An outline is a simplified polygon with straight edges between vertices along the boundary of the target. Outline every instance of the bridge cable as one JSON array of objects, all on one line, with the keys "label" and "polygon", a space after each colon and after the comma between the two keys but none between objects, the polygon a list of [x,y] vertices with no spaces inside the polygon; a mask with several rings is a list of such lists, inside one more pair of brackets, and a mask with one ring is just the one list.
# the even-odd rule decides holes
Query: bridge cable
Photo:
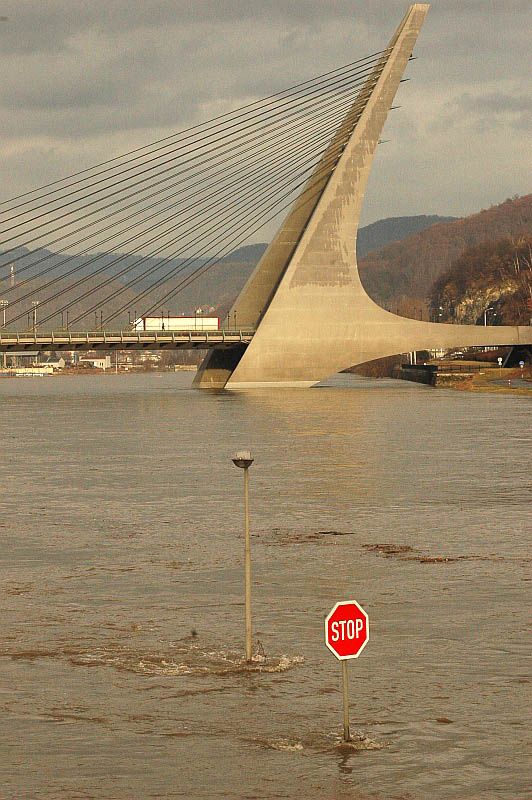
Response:
[{"label": "bridge cable", "polygon": [[[124,287],[119,290],[118,290],[108,297],[104,302],[104,304],[108,303],[111,298],[116,294],[120,294],[128,288],[129,287]],[[290,195],[297,187],[292,187],[288,189],[287,193],[281,197],[281,200]],[[142,294],[141,292],[141,296],[145,296],[151,292],[157,287],[148,287]],[[65,306],[64,308],[70,307],[72,305],[78,302],[82,298],[76,298],[75,300]],[[134,285],[134,284],[140,282],[138,281],[142,279],[142,276],[138,276],[135,280],[130,283],[129,286]],[[90,292],[86,293],[87,294],[83,296],[85,296],[92,293],[102,287],[102,285],[99,285],[101,286],[97,287]],[[189,282],[193,279],[193,275],[189,275],[185,280]],[[205,265],[198,267],[198,271],[201,272],[205,269]],[[82,318],[88,314],[90,312],[85,312],[76,319],[78,319]],[[168,295],[169,296],[176,293],[175,289],[171,291],[173,292],[169,292]],[[159,250],[167,247],[169,243],[164,244]],[[49,317],[55,316],[60,312],[56,311]],[[68,286],[69,290],[76,286],[77,282],[73,286],[69,287]],[[113,277],[108,280],[111,280],[116,279],[117,276],[113,276]],[[113,314],[108,318],[113,318],[117,314]],[[48,302],[53,298],[46,298],[48,299],[47,300],[43,302]],[[166,280],[168,275],[164,275],[164,280]],[[160,279],[159,283],[156,285],[160,285],[160,284],[163,279]],[[168,235],[168,233],[173,229],[171,229],[164,235]],[[171,256],[164,260],[168,261]],[[157,239],[156,240],[161,238],[160,236],[155,238]],[[108,268],[109,266],[110,265],[105,265],[107,266],[103,268]],[[98,306],[102,305],[101,301],[98,305]],[[198,256],[193,256],[192,259],[197,257]],[[88,277],[88,278],[93,277],[93,275],[89,276]],[[236,230],[240,230],[241,226]],[[147,233],[147,231],[146,230],[143,234]],[[271,206],[272,209],[275,206]],[[142,259],[138,260],[142,262]],[[103,285],[106,285],[105,282]],[[300,185],[302,184],[298,184],[298,186]],[[267,196],[268,198],[271,196]],[[133,227],[135,226],[131,226],[129,227]],[[149,241],[153,241],[155,240],[151,240]],[[159,264],[157,268],[159,268]],[[164,198],[167,199],[169,198]],[[139,262],[134,262],[137,263]]]},{"label": "bridge cable", "polygon": [[[348,69],[356,65],[361,64],[375,57],[382,56],[390,51],[390,47],[384,50],[379,51],[320,75],[294,85],[277,93],[272,94],[258,100],[195,125],[163,138],[87,168],[13,197],[0,203],[0,205],[6,205],[19,199],[43,190],[51,186],[59,184],[90,171],[143,151],[187,133],[205,128],[218,120],[231,119],[237,119],[242,116],[238,113],[283,96],[301,87],[314,83],[320,79]],[[138,155],[137,159],[142,157]]]},{"label": "bridge cable", "polygon": [[[142,258],[135,262],[129,267],[127,267],[118,274],[113,276],[108,279],[107,283],[118,277],[125,272],[126,272],[135,267],[138,263],[142,262],[143,258]],[[142,275],[137,277],[134,281],[127,285],[129,286],[135,283],[139,282],[139,280],[141,280],[143,276]],[[72,305],[78,302],[81,298],[79,297],[69,303],[68,305]],[[96,287],[95,288],[95,289],[88,292],[83,295],[84,298],[87,294],[89,294],[93,292],[91,291],[96,291],[100,288],[101,288],[101,284],[100,287]],[[105,301],[101,301],[98,303],[99,307],[102,303],[106,303],[108,302],[110,298],[109,297],[104,300]],[[168,243],[162,247],[158,248],[157,251],[158,252],[162,249],[163,249],[168,246]],[[107,265],[101,269],[105,270],[108,265]],[[47,302],[48,301],[53,298],[47,298]],[[178,241],[181,238],[183,237],[178,237]],[[55,311],[54,315],[59,312]],[[174,253],[171,255],[173,256],[176,254]],[[159,263],[158,268],[161,267]],[[189,245],[190,247],[190,242]],[[168,260],[167,258],[166,261]],[[189,259],[192,260],[194,259]]]},{"label": "bridge cable", "polygon": [[[106,193],[101,193],[97,190],[83,195],[83,197],[73,200],[34,216],[32,218],[23,220],[12,226],[4,229],[4,234],[28,225],[36,220],[38,220],[82,202],[87,198],[97,196],[97,199],[83,204],[75,210],[78,212],[101,202],[105,199],[121,195],[123,189],[115,189],[119,184],[126,183],[135,175],[113,182],[114,191]],[[139,175],[149,172],[150,176],[129,184],[129,189],[144,184],[150,181],[161,174],[159,170],[168,171],[164,169],[169,162],[180,161],[178,167],[188,163],[192,164],[191,168],[193,168],[198,164],[197,156],[189,157],[196,152],[203,149],[204,145],[200,145],[185,153],[186,158],[180,160],[177,156],[162,163],[155,169],[151,167],[141,171]],[[249,133],[242,134],[233,138],[228,150],[223,150],[224,144],[217,145],[209,151],[222,149],[222,153],[229,152],[235,147],[237,143],[245,141],[248,136],[252,138],[256,130],[256,125],[243,126],[245,130],[250,129]],[[38,225],[32,226],[32,231],[45,227],[56,221],[64,219],[64,213]],[[10,241],[25,235],[24,230],[19,233],[13,234],[9,237],[2,240],[0,244],[5,244]],[[265,123],[265,127],[275,124],[270,120],[281,115],[283,111],[279,111],[275,114],[270,115],[269,121]],[[22,213],[6,219],[3,223],[25,216],[28,212],[22,212]],[[147,186],[158,186],[171,179],[167,177]],[[292,112],[289,116],[297,115],[297,110],[301,104],[292,104]],[[369,74],[355,81],[354,86],[358,83],[362,84],[371,75]],[[37,206],[36,210],[44,207],[49,208],[49,202],[41,206]],[[277,128],[282,127],[287,115],[283,118]],[[19,243],[18,247],[29,243],[35,240],[30,240],[30,242]],[[104,192],[111,187],[106,187],[102,190]],[[125,195],[126,199],[132,195]],[[69,214],[76,213],[69,210]],[[221,136],[221,141],[225,138]],[[80,190],[72,194],[77,194]],[[207,161],[212,160],[209,157]],[[52,229],[53,232],[58,229]],[[124,199],[123,194],[121,199]]]},{"label": "bridge cable", "polygon": [[[135,284],[142,280],[143,275],[140,275],[128,284],[116,290],[103,301],[99,301],[94,307],[80,315],[79,318],[82,318],[95,309],[109,303],[115,296],[122,293],[127,290],[130,286]],[[195,260],[199,257],[198,254],[194,254],[188,257],[185,264],[180,264],[160,279],[155,286],[151,286],[142,293],[144,295],[149,293],[155,289],[161,282],[167,280],[169,275],[177,270],[181,270],[189,263]],[[64,306],[59,312],[66,309],[68,307],[77,303],[88,295],[92,294],[103,286],[114,280],[121,275],[119,272],[118,276],[112,276],[105,282],[94,289],[90,290],[80,297],[77,298]],[[247,205],[240,208],[239,211],[239,216],[237,216],[237,221],[243,216],[249,217],[249,211],[256,211],[257,206],[249,205],[252,203],[252,199]],[[174,252],[161,261],[158,266],[159,268],[165,263],[173,259],[180,251]],[[138,261],[127,267],[120,272],[124,273],[131,270],[135,266],[146,258],[142,256]],[[283,197],[292,193],[302,184],[297,184],[295,187],[290,184],[287,192]],[[57,315],[58,310],[56,310],[43,320],[43,322]],[[262,194],[261,202],[263,203],[265,199],[269,199],[272,195],[266,195]],[[204,234],[202,234],[194,241],[202,241],[204,238]],[[217,213],[211,216],[214,220],[219,218],[219,214]],[[311,164],[307,171],[313,168],[314,164]],[[277,194],[277,190],[274,190],[273,195]],[[227,237],[227,231],[222,236]],[[217,239],[219,239],[221,234],[219,234]],[[214,242],[218,241],[215,237]],[[47,301],[48,301],[53,298],[48,298]],[[221,222],[225,221],[224,217]],[[209,244],[213,244],[212,240]],[[209,218],[205,221],[208,222]],[[182,237],[178,237],[179,240]]]},{"label": "bridge cable", "polygon": [[[316,122],[322,122],[332,119],[335,126],[336,125],[338,112],[344,111],[352,103],[352,99],[336,107],[332,114],[326,108],[327,113],[322,113],[319,115],[314,115],[310,126],[306,126],[297,131],[298,135],[315,127]],[[203,183],[199,181],[186,188],[174,193],[171,197],[177,196],[197,185],[202,186],[204,190],[212,184],[213,178],[221,174],[231,178],[235,173],[241,172],[246,168],[247,158],[234,161],[233,159],[233,166],[242,163],[246,166],[228,173],[225,168],[220,169],[209,176],[211,183]],[[109,229],[134,217],[143,210],[149,210],[145,208],[130,215],[117,223],[113,223],[91,234],[68,245],[69,248],[78,245],[84,241],[100,234],[104,231]],[[253,157],[260,155],[262,151],[266,151],[266,155],[255,161],[254,166],[268,156],[268,153],[271,152],[269,143],[270,139],[267,137],[260,137],[262,146],[255,150]],[[18,270],[18,275],[19,275],[28,269],[47,260],[57,254],[57,250],[34,261]],[[295,141],[299,140],[300,136],[294,137],[290,131],[286,136],[280,138],[274,143],[277,147],[278,144],[288,140],[291,145],[293,145]],[[142,224],[151,219],[159,217],[160,212],[157,212],[144,219],[141,224]],[[100,245],[112,240],[115,236],[110,236],[96,244]],[[222,168],[229,161],[231,161],[231,157],[229,156],[221,162]],[[202,193],[199,191],[190,195],[185,199],[188,201],[195,196]],[[91,227],[90,225],[85,225],[76,231],[85,231]],[[174,206],[170,205],[159,211],[165,211],[174,208]],[[128,243],[129,240],[125,242],[118,242],[116,246],[120,247]],[[159,205],[160,200],[150,205],[149,208]],[[219,188],[220,182],[214,179],[214,185]],[[206,171],[205,170],[201,170],[192,176],[194,177]],[[129,226],[129,227],[120,232],[126,232],[135,226]],[[47,247],[50,247],[54,242],[47,242]],[[326,129],[323,135],[329,135],[328,129]],[[54,269],[61,265],[64,261],[59,264],[54,265]],[[74,256],[70,256],[69,260],[77,255],[81,255],[77,252]],[[27,258],[27,254],[23,254],[20,258]],[[165,197],[162,202],[169,199],[169,197]],[[88,251],[92,248],[88,247],[84,252]],[[34,275],[32,279],[39,276]],[[179,207],[181,212],[183,207]],[[44,271],[38,274],[42,275]],[[204,198],[208,199],[209,195]],[[18,286],[21,285],[19,280]],[[61,241],[65,237],[61,237]]]},{"label": "bridge cable", "polygon": [[[95,224],[103,219],[107,219],[112,215],[108,214],[105,217],[95,220],[91,223],[76,229],[67,235],[67,237],[72,235],[77,232],[86,230],[90,225]],[[271,141],[271,137],[266,137],[261,133],[254,137],[253,141],[260,141],[263,145],[263,149],[265,142]],[[315,114],[315,108],[314,113],[310,112],[305,116],[310,117],[312,121],[311,125],[318,121],[322,118]],[[224,165],[231,160],[231,150],[225,159],[215,164],[215,166]],[[49,247],[53,244],[65,238],[60,236],[58,239],[46,242],[44,246]],[[15,249],[19,249],[21,247],[30,244],[33,240],[29,239],[22,243],[19,243]],[[66,223],[63,225],[59,226],[51,231],[52,233],[67,227],[72,223]],[[27,254],[22,254],[15,259],[11,259],[11,263],[15,262],[19,259],[27,258]],[[192,173],[191,177],[194,177],[204,172],[208,171],[208,168],[198,172]],[[151,208],[159,203],[158,202],[163,202],[170,198],[164,197],[156,203],[152,204]],[[325,104],[322,101],[321,106],[323,108],[328,108],[331,104],[330,102]],[[252,151],[255,149],[253,145],[252,147],[244,148],[244,152]],[[121,209],[122,211],[131,207],[137,203],[133,203]],[[140,209],[134,214],[142,213],[142,211],[148,209]],[[21,268],[23,269],[18,272],[22,272],[31,265],[26,265],[28,266]],[[78,242],[69,244],[69,247],[75,246]],[[339,106],[339,111],[346,107],[343,105]],[[280,127],[282,128],[281,132],[285,133],[284,125]],[[180,181],[178,184],[172,184],[171,189],[175,185],[182,185]],[[149,195],[149,197],[157,196],[158,193],[154,193],[153,195]],[[220,174],[224,170],[220,170],[218,173],[214,173],[214,175]],[[348,88],[347,90],[343,90],[342,95],[347,91],[351,91]],[[130,215],[130,217],[121,221],[123,222],[135,215]],[[241,148],[238,154],[241,154],[242,150]],[[245,159],[241,159],[241,162],[245,162]],[[115,214],[120,213],[120,211],[112,213]],[[54,255],[52,254],[46,257],[48,258]],[[105,209],[99,209],[100,212]],[[282,137],[279,141],[283,141]],[[209,161],[213,161],[213,159],[209,159]],[[287,130],[290,130],[289,126]],[[90,216],[89,214],[84,216]],[[121,224],[119,222],[115,224]],[[239,164],[238,160],[236,163]],[[211,175],[212,180],[213,175]]]},{"label": "bridge cable", "polygon": [[[55,283],[62,281],[79,271],[86,269],[88,265],[99,260],[104,256],[100,253],[87,260],[70,270],[55,276],[40,286],[38,291],[43,291]],[[271,152],[267,152],[258,162],[255,162],[255,166],[259,163],[261,167],[250,172],[245,175],[246,180],[253,178],[255,180],[263,176],[271,177],[269,172],[265,173],[262,166],[262,162],[269,161]],[[203,200],[210,200],[218,195],[222,195],[222,203],[224,203],[225,193],[233,187],[244,187],[240,184],[241,178],[237,177],[236,179],[223,185],[215,192]],[[156,223],[148,228],[137,233],[126,240],[118,243],[118,247],[126,245],[134,241],[140,237],[159,227],[160,223]],[[50,272],[49,268],[46,268],[24,280],[18,282],[16,287],[9,287],[12,289],[17,288],[19,291],[21,287],[30,283]],[[53,266],[53,272],[70,261],[91,250],[92,246],[81,252],[77,252]],[[321,133],[311,139],[305,134],[305,143],[314,145],[320,143],[329,133],[328,128],[325,133]],[[11,305],[22,302],[34,294],[34,289],[27,294],[22,295],[13,300]],[[186,206],[180,206],[177,217],[181,216],[183,212],[193,207],[196,214],[198,208],[196,204]],[[143,242],[140,246],[129,250],[122,258],[129,256],[139,251],[147,244]],[[51,253],[27,266],[35,266],[47,260],[56,254]],[[297,158],[301,158],[300,153],[312,152],[312,161],[316,159],[315,148],[311,149],[307,147],[306,150],[300,150]],[[98,243],[100,244],[111,241],[115,238],[115,234]],[[137,229],[137,223],[129,226],[123,232]],[[105,264],[101,270],[108,270],[110,266],[117,262],[115,260],[109,264]],[[188,196],[187,201],[192,199],[196,195],[201,194],[201,190]],[[144,223],[151,218],[158,217],[158,212],[143,220]],[[291,137],[291,144],[297,141],[302,137],[292,138]],[[166,231],[165,235],[177,227],[175,225]],[[236,171],[241,173],[247,166]],[[283,159],[286,167],[286,154]],[[336,126],[337,119],[335,116],[334,121]],[[202,213],[206,209],[201,206]],[[9,293],[8,288],[4,294]],[[172,219],[176,219],[175,213]]]},{"label": "bridge cable", "polygon": [[[349,136],[341,143],[337,143],[338,151],[329,155],[329,162],[330,166],[327,175],[327,180],[334,170],[336,163],[342,152],[346,142]],[[149,287],[136,297],[133,302],[138,302],[144,296],[150,293],[161,284],[163,280],[167,280],[169,275],[183,268],[179,267],[172,270],[160,279],[155,286]],[[180,286],[184,284],[188,285],[203,273],[206,265],[200,265],[191,276],[187,276],[182,282]],[[166,299],[178,293],[179,289],[176,288],[167,293],[164,298],[159,298],[152,308],[154,308]],[[124,309],[131,305],[131,300],[117,311],[107,317],[106,320],[113,318]],[[322,183],[324,176],[321,171],[318,178],[314,180],[314,184]],[[309,192],[312,185],[312,181],[300,195],[300,197]],[[292,189],[283,196],[283,199],[293,193],[294,189]],[[276,212],[278,213],[289,205],[291,201]],[[216,255],[209,260],[220,257],[220,251]],[[231,241],[231,246],[234,246],[234,237]],[[120,294],[123,290],[119,290],[114,294]],[[81,315],[76,319],[81,319],[85,315]],[[352,125],[353,128],[357,120],[356,119]],[[300,185],[305,185],[304,180]],[[240,225],[239,231],[242,227]],[[248,235],[249,231],[245,234]]]}]

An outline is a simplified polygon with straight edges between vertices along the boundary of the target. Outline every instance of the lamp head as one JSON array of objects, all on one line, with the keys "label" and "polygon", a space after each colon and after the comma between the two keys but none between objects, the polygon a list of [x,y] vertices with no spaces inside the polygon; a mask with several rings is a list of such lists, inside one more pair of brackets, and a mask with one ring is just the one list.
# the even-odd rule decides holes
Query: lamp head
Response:
[{"label": "lamp head", "polygon": [[251,455],[251,451],[243,451],[245,450],[236,452],[232,459],[233,462],[237,467],[245,469],[250,467],[254,460]]}]

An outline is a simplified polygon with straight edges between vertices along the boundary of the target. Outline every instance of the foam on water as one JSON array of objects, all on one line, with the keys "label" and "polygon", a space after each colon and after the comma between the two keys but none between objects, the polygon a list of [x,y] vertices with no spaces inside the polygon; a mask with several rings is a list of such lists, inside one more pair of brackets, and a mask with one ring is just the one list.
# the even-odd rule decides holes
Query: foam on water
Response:
[{"label": "foam on water", "polygon": [[[67,659],[73,664],[83,666],[106,666],[122,671],[155,676],[220,676],[253,673],[283,673],[302,663],[304,659],[300,656],[254,656],[251,663],[246,662],[241,654],[233,651],[204,651],[193,644],[183,655],[183,660],[165,654],[155,653],[140,654],[124,650],[120,651],[103,649],[69,654]],[[181,652],[186,648],[180,647]]]},{"label": "foam on water", "polygon": [[345,741],[337,735],[335,747],[341,751],[364,751],[381,750],[388,746],[387,743],[377,741],[362,732],[356,732],[351,734],[351,741]]},{"label": "foam on water", "polygon": [[268,740],[265,743],[266,746],[274,750],[285,752],[299,752],[304,749],[303,744],[299,741],[295,741],[284,738],[280,738],[276,739]]}]

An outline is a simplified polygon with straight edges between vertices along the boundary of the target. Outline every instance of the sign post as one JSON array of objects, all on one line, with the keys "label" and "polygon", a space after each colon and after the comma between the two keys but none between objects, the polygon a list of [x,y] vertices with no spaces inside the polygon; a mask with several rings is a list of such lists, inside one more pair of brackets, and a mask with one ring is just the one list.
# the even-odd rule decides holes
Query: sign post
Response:
[{"label": "sign post", "polygon": [[325,619],[325,643],[327,647],[342,663],[343,707],[343,737],[345,742],[351,742],[349,722],[349,695],[347,661],[349,659],[358,657],[369,640],[369,619],[367,614],[355,600],[337,602]]},{"label": "sign post", "polygon": [[348,742],[351,741],[349,721],[349,686],[348,679],[347,660],[342,660],[342,672],[343,694],[343,725],[344,741]]}]

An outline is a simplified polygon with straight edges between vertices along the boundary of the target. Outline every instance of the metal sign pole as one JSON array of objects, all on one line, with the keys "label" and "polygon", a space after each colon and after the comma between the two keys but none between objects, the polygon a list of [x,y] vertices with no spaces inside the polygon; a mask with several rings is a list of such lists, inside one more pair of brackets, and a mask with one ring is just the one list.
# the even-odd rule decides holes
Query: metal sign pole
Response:
[{"label": "metal sign pole", "polygon": [[343,694],[343,720],[344,742],[351,742],[349,720],[349,688],[347,664],[347,660],[342,660],[342,672]]}]

